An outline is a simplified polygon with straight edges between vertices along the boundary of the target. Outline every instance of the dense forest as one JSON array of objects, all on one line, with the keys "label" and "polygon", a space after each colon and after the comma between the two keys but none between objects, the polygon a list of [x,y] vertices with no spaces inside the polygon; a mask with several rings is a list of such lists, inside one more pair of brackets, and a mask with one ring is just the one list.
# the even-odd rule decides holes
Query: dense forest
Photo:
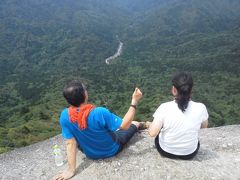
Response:
[{"label": "dense forest", "polygon": [[[211,127],[240,123],[240,0],[234,0],[113,0],[20,0],[0,0],[0,153],[46,139],[60,133],[60,127],[58,121],[60,113],[67,105],[62,95],[62,90],[65,83],[73,79],[80,79],[87,84],[90,98],[90,102],[98,106],[106,106],[122,117],[129,106],[131,94],[135,86],[140,87],[143,92],[143,98],[138,108],[136,120],[152,120],[152,114],[161,103],[171,100],[171,79],[174,73],[181,71],[188,71],[192,73],[194,79],[193,100],[203,102],[207,107],[210,115],[209,119]],[[118,37],[123,43],[123,53],[109,65],[105,64],[105,59],[113,54],[118,46]]]}]

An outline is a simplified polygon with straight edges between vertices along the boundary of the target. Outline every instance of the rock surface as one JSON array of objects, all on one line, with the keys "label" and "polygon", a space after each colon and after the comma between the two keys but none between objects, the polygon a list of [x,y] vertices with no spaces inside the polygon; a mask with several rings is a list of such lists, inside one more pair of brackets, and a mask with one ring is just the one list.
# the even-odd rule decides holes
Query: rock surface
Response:
[{"label": "rock surface", "polygon": [[[76,175],[71,179],[76,180],[86,180],[97,179],[101,180],[114,179],[140,179],[149,179],[153,180],[158,179],[214,179],[240,179],[240,125],[227,126],[200,130],[200,136],[201,146],[197,155],[194,159],[189,161],[168,159],[160,156],[154,146],[154,138],[149,137],[146,131],[136,134],[125,149],[115,157],[102,160],[89,160],[79,151],[76,159],[78,159]],[[50,179],[59,171],[63,169],[67,166],[67,162],[61,167],[57,167],[54,162],[53,149],[53,145],[58,144],[65,155],[64,139],[59,135],[48,140],[41,142],[0,155],[0,179],[8,180],[17,179],[35,180]]]}]

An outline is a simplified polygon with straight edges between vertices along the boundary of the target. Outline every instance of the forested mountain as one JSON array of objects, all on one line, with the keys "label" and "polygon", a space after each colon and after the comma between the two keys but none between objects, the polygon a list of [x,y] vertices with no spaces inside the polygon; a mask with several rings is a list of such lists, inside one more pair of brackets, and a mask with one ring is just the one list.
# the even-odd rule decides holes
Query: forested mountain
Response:
[{"label": "forested mountain", "polygon": [[[144,97],[138,108],[137,120],[151,120],[152,115],[160,103],[170,100],[171,77],[175,72],[184,70],[192,72],[194,80],[193,100],[205,103],[209,112],[211,126],[240,123],[240,107],[240,1],[236,0],[99,0],[0,0],[0,153],[16,147],[22,146],[45,139],[60,132],[58,118],[62,109],[67,106],[62,96],[62,88],[67,81],[73,79],[81,79],[88,85],[90,101],[97,105],[106,106],[117,113],[123,116],[129,105],[131,93],[135,86],[139,86],[144,93]],[[108,66],[104,59],[114,54],[118,46],[118,37],[123,43],[123,54]]]}]

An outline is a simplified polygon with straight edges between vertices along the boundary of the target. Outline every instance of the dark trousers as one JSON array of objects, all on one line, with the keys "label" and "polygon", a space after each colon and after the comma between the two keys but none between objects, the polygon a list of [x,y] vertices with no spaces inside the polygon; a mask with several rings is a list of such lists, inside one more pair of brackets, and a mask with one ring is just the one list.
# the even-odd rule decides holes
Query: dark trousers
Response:
[{"label": "dark trousers", "polygon": [[157,135],[157,137],[155,139],[155,145],[159,153],[163,156],[173,159],[179,159],[188,160],[193,158],[197,153],[200,147],[200,143],[198,141],[198,145],[196,149],[193,153],[186,155],[177,155],[169,153],[165,151],[160,147],[159,142],[159,135]]},{"label": "dark trousers", "polygon": [[123,148],[126,143],[127,145],[127,141],[128,143],[129,141],[138,130],[136,126],[134,124],[130,124],[132,125],[128,128],[130,129],[124,130],[120,130],[113,132],[111,132],[111,135],[114,141],[118,143],[120,145],[119,149],[117,153],[120,153],[118,152],[122,151]]}]

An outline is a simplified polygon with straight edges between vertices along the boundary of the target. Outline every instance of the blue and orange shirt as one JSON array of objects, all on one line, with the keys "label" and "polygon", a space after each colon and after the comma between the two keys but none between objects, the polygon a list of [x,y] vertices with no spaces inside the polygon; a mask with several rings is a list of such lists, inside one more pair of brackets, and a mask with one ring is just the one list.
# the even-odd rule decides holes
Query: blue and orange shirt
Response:
[{"label": "blue and orange shirt", "polygon": [[122,119],[109,111],[108,109],[101,107],[97,107],[92,110],[89,114],[87,121],[87,128],[83,130],[80,130],[77,123],[71,123],[68,112],[68,108],[64,109],[61,114],[60,119],[60,123],[62,130],[62,134],[63,138],[68,139],[75,138],[78,144],[81,148],[88,158],[94,159],[105,158],[113,156],[118,152],[120,145],[112,140],[111,132],[115,131],[120,128],[122,123]]}]

